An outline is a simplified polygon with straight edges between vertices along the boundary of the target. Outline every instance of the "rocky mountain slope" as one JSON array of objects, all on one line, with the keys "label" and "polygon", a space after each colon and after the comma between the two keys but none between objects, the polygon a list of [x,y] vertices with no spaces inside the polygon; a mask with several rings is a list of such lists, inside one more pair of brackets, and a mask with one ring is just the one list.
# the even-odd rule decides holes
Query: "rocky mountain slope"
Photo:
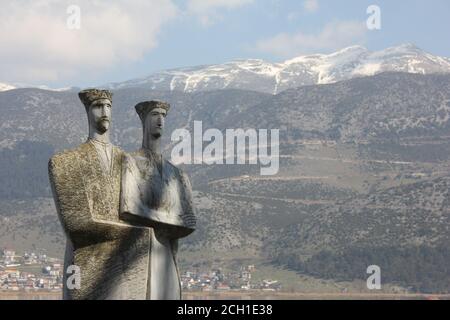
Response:
[{"label": "rocky mountain slope", "polygon": [[[391,270],[389,281],[399,282],[416,290],[448,290],[447,286],[437,285],[439,279],[447,277],[441,266],[449,264],[445,251],[439,249],[449,241],[448,181],[450,166],[449,116],[450,104],[450,75],[422,75],[403,73],[384,73],[370,77],[357,78],[330,84],[305,86],[286,90],[276,95],[252,91],[230,90],[190,92],[149,90],[145,88],[118,89],[114,91],[113,114],[113,141],[128,150],[138,149],[141,137],[141,125],[133,107],[139,101],[146,99],[165,99],[173,105],[168,115],[164,146],[170,146],[170,133],[177,128],[192,129],[194,119],[203,121],[204,129],[217,128],[222,131],[228,128],[280,129],[280,169],[278,175],[262,177],[256,165],[183,165],[193,180],[199,227],[194,234],[181,242],[181,250],[184,260],[207,261],[248,257],[286,266],[294,270],[326,278],[365,278],[365,263],[381,264],[385,271]],[[0,93],[0,177],[3,185],[0,191],[1,209],[0,240],[2,245],[19,243],[23,246],[45,247],[61,255],[64,239],[53,207],[47,180],[46,161],[53,152],[79,144],[86,138],[87,127],[85,111],[74,92],[59,92],[35,89],[17,89]],[[422,279],[423,269],[411,269],[405,279],[396,272],[407,265],[428,266],[429,279]],[[423,261],[428,255],[436,261],[430,266]],[[334,269],[326,270],[324,266],[331,263]]]}]

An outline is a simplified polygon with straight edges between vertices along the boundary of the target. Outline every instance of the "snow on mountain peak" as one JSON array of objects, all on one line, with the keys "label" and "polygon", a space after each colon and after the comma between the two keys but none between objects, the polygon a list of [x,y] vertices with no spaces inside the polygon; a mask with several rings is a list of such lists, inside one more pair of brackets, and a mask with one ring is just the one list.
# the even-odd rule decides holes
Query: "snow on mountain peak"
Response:
[{"label": "snow on mountain peak", "polygon": [[187,92],[228,89],[227,88],[260,91],[275,94],[287,89],[306,85],[331,83],[362,76],[370,76],[382,72],[392,71],[424,74],[429,73],[450,73],[450,59],[428,54],[413,44],[407,43],[395,47],[373,52],[362,46],[358,45],[348,47],[330,54],[319,54],[303,55],[278,63],[273,63],[258,59],[240,59],[221,64],[201,66],[168,70],[153,74],[146,78],[131,80],[124,82],[105,85],[111,89],[137,86],[161,90],[175,90]]},{"label": "snow on mountain peak", "polygon": [[349,55],[359,54],[368,52],[368,50],[366,47],[359,45],[353,45],[355,46],[350,46],[342,49],[333,53],[329,54],[329,56]]},{"label": "snow on mountain peak", "polygon": [[[141,78],[100,86],[111,89],[142,87],[157,90],[166,90],[188,92],[229,89],[237,89],[250,90],[276,94],[286,89],[315,84],[326,84],[363,76],[370,76],[383,72],[401,72],[427,74],[432,73],[450,73],[450,59],[430,54],[410,43],[400,45],[373,52],[360,45],[350,46],[329,54],[312,54],[298,56],[283,62],[274,63],[258,59],[239,59],[221,64],[196,66],[166,70]],[[62,91],[71,90],[71,88],[52,89],[45,86],[32,86],[20,84],[12,85],[0,82],[0,92],[17,88],[40,88],[45,90]]]},{"label": "snow on mountain peak", "polygon": [[45,90],[50,91],[60,92],[69,91],[74,89],[74,87],[53,88],[49,87],[45,85],[31,85],[23,83],[14,83],[14,85],[4,83],[0,83],[0,92],[5,91],[21,88],[33,88]]},{"label": "snow on mountain peak", "polygon": [[246,71],[265,76],[274,76],[280,71],[281,67],[280,65],[266,62],[264,60],[258,59],[249,59],[247,60],[235,60],[236,66],[241,69]]},{"label": "snow on mountain peak", "polygon": [[0,92],[5,91],[11,90],[17,88],[13,86],[5,83],[0,83]]}]

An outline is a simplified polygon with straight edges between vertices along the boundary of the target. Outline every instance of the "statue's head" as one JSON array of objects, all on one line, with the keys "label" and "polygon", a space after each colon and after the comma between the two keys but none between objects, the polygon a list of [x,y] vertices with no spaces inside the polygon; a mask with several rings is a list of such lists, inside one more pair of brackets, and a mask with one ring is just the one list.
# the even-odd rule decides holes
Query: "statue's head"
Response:
[{"label": "statue's head", "polygon": [[103,134],[109,129],[111,121],[112,93],[107,90],[87,89],[79,92],[79,97],[85,107],[88,117],[90,127],[95,129],[99,133]]},{"label": "statue's head", "polygon": [[157,139],[161,137],[164,127],[165,118],[170,107],[171,106],[167,103],[159,101],[144,101],[146,102],[141,102],[136,105],[135,108],[141,120],[143,127],[144,137],[148,138],[152,137]]}]

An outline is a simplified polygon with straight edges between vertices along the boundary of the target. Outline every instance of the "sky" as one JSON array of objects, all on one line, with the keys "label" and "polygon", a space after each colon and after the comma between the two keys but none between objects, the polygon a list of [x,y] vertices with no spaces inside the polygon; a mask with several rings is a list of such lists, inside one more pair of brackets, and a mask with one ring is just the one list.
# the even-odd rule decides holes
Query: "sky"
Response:
[{"label": "sky", "polygon": [[[0,83],[36,85],[44,85],[54,88],[73,86],[84,87],[99,85],[142,77],[161,70],[198,65],[221,63],[237,59],[255,58],[275,62],[283,61],[303,54],[320,53],[330,53],[351,45],[362,45],[371,50],[379,50],[404,43],[412,43],[432,54],[450,57],[450,0],[390,0],[384,1],[366,0],[248,0],[28,0],[12,1],[0,0]],[[368,29],[366,21],[373,16],[373,11],[367,12],[368,8],[374,5],[379,8],[379,29]]]}]

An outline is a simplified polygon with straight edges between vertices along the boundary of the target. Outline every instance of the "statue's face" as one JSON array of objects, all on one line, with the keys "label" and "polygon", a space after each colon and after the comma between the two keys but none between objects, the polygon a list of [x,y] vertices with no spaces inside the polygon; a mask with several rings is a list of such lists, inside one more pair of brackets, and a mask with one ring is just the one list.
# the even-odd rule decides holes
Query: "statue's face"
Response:
[{"label": "statue's face", "polygon": [[145,119],[145,123],[144,126],[146,134],[148,134],[154,137],[154,138],[158,138],[161,137],[164,127],[164,121],[167,113],[165,109],[159,108],[155,108],[150,111],[147,115]]},{"label": "statue's face", "polygon": [[111,120],[111,101],[107,99],[100,99],[95,101],[90,105],[88,113],[88,117],[90,122],[95,128],[98,132],[103,133],[109,129]]}]

